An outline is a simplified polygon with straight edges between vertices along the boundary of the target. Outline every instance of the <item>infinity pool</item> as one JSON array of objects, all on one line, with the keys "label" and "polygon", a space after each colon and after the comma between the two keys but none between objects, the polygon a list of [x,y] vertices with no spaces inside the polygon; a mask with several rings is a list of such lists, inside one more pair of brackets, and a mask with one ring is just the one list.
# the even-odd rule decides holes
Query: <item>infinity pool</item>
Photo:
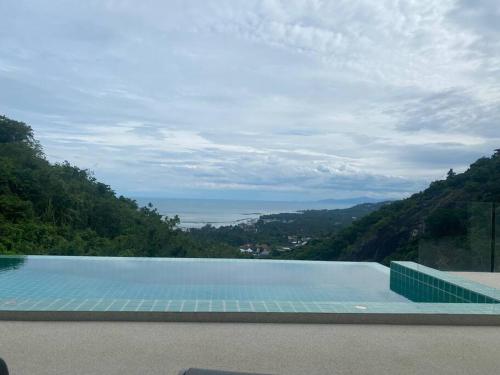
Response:
[{"label": "infinity pool", "polygon": [[389,268],[375,263],[315,262],[299,261],[206,259],[150,258],[57,257],[53,256],[27,256],[23,257],[0,257],[0,300],[14,308],[29,307],[28,309],[99,310],[119,310],[210,311],[214,310],[231,311],[292,311],[298,306],[321,311],[321,305],[336,302],[356,303],[367,302],[409,302],[405,298],[389,289]]}]

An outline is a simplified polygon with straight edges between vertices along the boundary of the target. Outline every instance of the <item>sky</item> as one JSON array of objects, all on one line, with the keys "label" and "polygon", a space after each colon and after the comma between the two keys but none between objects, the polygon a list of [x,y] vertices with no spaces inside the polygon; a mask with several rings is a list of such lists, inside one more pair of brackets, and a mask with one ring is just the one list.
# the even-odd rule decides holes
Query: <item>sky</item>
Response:
[{"label": "sky", "polygon": [[31,124],[50,162],[65,161],[93,171],[96,177],[119,193],[131,196],[287,200],[343,199],[357,197],[395,200],[423,189],[430,181],[443,178],[450,167],[460,172],[479,157],[491,155],[500,145],[500,1],[474,0],[358,0],[202,0],[137,1],[103,0],[70,1],[0,0],[0,114]]}]

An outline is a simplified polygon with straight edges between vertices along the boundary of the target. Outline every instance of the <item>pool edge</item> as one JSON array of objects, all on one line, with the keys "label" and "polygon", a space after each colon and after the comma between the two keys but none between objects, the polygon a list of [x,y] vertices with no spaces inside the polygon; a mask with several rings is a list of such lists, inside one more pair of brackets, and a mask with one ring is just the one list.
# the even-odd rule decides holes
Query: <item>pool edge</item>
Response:
[{"label": "pool edge", "polygon": [[428,314],[410,313],[287,313],[219,312],[142,312],[122,311],[118,312],[86,311],[79,312],[73,311],[0,311],[0,321],[91,321],[114,322],[164,322],[229,323],[279,323],[312,324],[374,324],[397,325],[433,325],[472,326],[500,326],[500,314],[466,314],[426,313]]}]

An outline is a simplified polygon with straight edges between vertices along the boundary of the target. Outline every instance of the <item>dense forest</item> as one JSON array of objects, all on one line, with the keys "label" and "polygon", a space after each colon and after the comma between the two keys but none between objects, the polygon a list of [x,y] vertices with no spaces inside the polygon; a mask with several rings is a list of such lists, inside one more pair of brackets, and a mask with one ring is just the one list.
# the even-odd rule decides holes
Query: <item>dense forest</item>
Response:
[{"label": "dense forest", "polygon": [[138,207],[135,201],[116,194],[109,186],[97,181],[89,171],[80,169],[67,163],[51,164],[45,158],[40,143],[35,139],[31,126],[0,116],[0,254],[41,254],[170,257],[235,257],[241,255],[234,248],[223,244],[215,244],[208,240],[200,242],[175,227],[179,219],[163,217],[152,207]]},{"label": "dense forest", "polygon": [[[494,206],[493,202],[500,202],[500,150],[491,157],[483,157],[472,164],[466,172],[457,174],[450,170],[445,180],[435,181],[425,190],[405,199],[387,204],[376,211],[356,221],[352,225],[324,238],[312,241],[306,246],[291,254],[292,258],[307,259],[373,261],[387,263],[393,259],[417,260],[423,263],[445,269],[489,270],[493,229],[496,225],[496,247],[497,260],[500,256],[499,242],[500,226],[500,218],[498,205]],[[492,211],[496,209],[496,223],[492,224]]]}]

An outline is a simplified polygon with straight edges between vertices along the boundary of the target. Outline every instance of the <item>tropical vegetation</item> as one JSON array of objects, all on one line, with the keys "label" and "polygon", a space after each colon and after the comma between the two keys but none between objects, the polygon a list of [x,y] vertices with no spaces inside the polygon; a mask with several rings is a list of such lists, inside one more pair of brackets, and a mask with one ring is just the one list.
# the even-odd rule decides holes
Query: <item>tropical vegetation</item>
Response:
[{"label": "tropical vegetation", "polygon": [[32,127],[0,115],[0,254],[44,254],[167,257],[201,256],[208,257],[229,257],[240,256],[236,250],[228,245],[197,241],[187,234],[176,228],[179,218],[163,217],[153,206],[139,207],[134,200],[117,195],[108,185],[98,181],[89,170],[81,169],[66,162],[52,164],[45,158],[41,145],[34,137]]}]

